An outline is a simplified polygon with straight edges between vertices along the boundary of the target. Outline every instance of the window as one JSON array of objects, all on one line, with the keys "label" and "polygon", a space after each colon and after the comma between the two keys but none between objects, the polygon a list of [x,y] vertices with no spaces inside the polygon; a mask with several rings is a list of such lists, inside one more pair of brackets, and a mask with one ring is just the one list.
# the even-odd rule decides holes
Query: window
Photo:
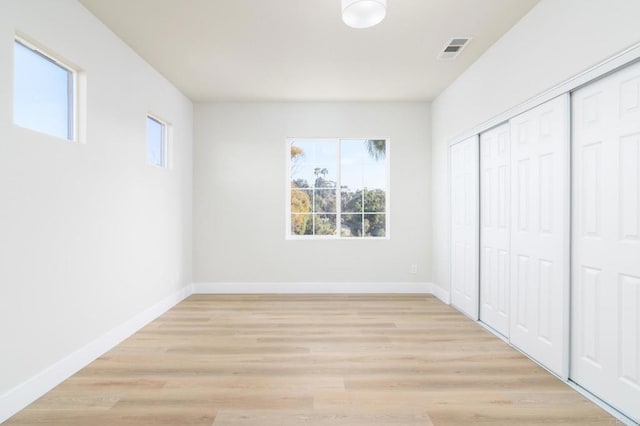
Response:
[{"label": "window", "polygon": [[75,140],[75,117],[74,112],[75,72],[59,61],[21,40],[16,38],[14,45],[14,84],[13,111],[14,121],[16,125],[65,139]]},{"label": "window", "polygon": [[158,119],[147,114],[147,161],[149,164],[165,168],[167,167],[167,125]]},{"label": "window", "polygon": [[323,140],[296,139],[288,141],[288,151],[289,175],[287,205],[287,238],[342,238],[346,239],[367,238],[383,238],[389,236],[388,193],[388,139],[343,139]]}]

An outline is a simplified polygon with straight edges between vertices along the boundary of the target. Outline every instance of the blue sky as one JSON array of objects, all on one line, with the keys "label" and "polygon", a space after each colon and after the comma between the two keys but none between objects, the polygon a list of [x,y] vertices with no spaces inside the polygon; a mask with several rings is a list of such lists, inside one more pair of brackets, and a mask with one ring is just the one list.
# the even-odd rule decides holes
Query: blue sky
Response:
[{"label": "blue sky", "polygon": [[147,160],[149,164],[160,166],[165,166],[164,149],[164,142],[165,138],[164,133],[164,125],[154,119],[147,117]]},{"label": "blue sky", "polygon": [[14,121],[17,125],[53,135],[61,138],[68,139],[74,137],[69,132],[69,92],[68,87],[69,71],[27,48],[16,41],[14,47]]},{"label": "blue sky", "polygon": [[337,140],[294,141],[291,145],[299,147],[304,151],[304,155],[298,161],[291,179],[304,178],[311,184],[315,181],[314,168],[326,168],[328,172],[326,179],[335,181],[337,177],[337,160],[338,144],[340,148],[341,174],[341,186],[347,186],[351,189],[372,188],[386,189],[386,169],[384,160],[376,161],[369,156],[365,146],[365,140],[341,140],[339,144]]}]

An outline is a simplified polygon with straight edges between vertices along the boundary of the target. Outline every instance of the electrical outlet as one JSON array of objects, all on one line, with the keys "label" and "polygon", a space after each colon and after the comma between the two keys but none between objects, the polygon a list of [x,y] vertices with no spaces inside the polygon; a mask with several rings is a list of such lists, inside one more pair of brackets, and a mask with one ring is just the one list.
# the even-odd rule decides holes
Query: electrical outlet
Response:
[{"label": "electrical outlet", "polygon": [[410,267],[410,273],[413,274],[417,274],[417,270],[418,268],[417,264],[411,264]]}]

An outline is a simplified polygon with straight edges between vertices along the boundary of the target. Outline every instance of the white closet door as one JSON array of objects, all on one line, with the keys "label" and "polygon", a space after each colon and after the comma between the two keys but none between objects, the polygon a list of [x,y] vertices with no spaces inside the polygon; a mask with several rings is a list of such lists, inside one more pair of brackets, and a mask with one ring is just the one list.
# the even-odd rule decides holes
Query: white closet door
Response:
[{"label": "white closet door", "polygon": [[478,319],[478,222],[479,218],[478,205],[479,179],[478,160],[478,137],[474,136],[450,147],[451,223],[451,272],[452,304],[473,319]]},{"label": "white closet door", "polygon": [[511,120],[511,245],[511,274],[510,339],[511,343],[563,378],[568,377],[569,263],[569,127],[568,119],[569,96],[563,95],[516,117]]},{"label": "white closet door", "polygon": [[480,320],[504,336],[509,336],[509,289],[510,201],[510,124],[506,123],[480,134],[480,207]]},{"label": "white closet door", "polygon": [[635,64],[575,92],[573,96],[573,165],[572,310],[572,357],[571,376],[574,381],[611,404],[636,421],[640,421],[640,64]]}]

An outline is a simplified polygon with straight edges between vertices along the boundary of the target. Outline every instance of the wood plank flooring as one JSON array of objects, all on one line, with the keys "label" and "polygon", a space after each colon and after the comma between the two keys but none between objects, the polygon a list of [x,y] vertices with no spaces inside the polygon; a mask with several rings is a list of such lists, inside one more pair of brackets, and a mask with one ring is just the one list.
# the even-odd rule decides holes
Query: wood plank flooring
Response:
[{"label": "wood plank flooring", "polygon": [[7,421],[7,425],[262,425],[403,425],[536,424],[591,425],[617,423],[608,414],[481,327],[431,296],[419,295],[193,295]]}]

